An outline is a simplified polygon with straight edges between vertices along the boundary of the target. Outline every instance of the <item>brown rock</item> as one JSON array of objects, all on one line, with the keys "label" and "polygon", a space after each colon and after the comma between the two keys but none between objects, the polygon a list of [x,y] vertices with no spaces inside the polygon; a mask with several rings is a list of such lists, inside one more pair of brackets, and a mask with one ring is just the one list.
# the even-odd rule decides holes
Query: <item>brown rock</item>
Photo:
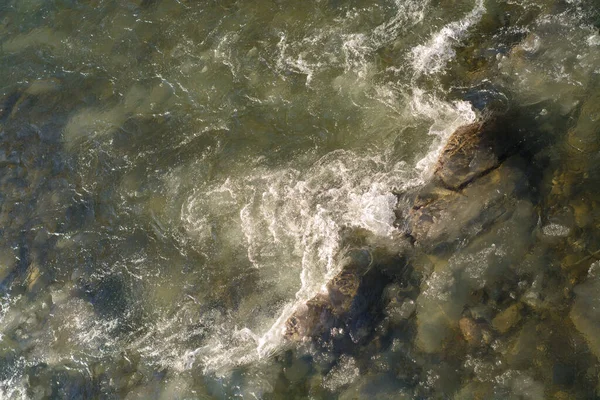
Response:
[{"label": "brown rock", "polygon": [[466,341],[471,345],[479,345],[482,341],[482,333],[481,328],[472,318],[464,317],[459,320],[459,327],[462,334]]},{"label": "brown rock", "polygon": [[506,151],[503,139],[496,134],[493,121],[478,122],[458,128],[450,137],[438,160],[438,165],[434,173],[446,187],[456,190],[464,186],[477,177],[496,167],[500,164],[500,158]]},{"label": "brown rock", "polygon": [[503,334],[507,332],[518,323],[521,319],[521,313],[522,305],[519,303],[517,303],[512,305],[498,314],[492,321],[492,326],[499,332]]},{"label": "brown rock", "polygon": [[421,245],[428,247],[433,247],[475,236],[496,222],[509,218],[517,203],[526,179],[520,165],[520,159],[514,158],[503,163],[497,168],[474,181],[459,191],[454,191],[443,188],[435,181],[425,187],[417,194],[413,207],[408,216],[408,224],[412,237]]},{"label": "brown rock", "polygon": [[369,271],[372,261],[370,251],[363,249],[349,251],[342,261],[341,271],[327,283],[327,293],[320,293],[299,307],[286,322],[286,329],[285,336],[291,340],[301,340],[319,337],[331,330],[339,319],[345,316],[349,311],[361,285],[363,276]]},{"label": "brown rock", "polygon": [[[433,179],[416,193],[412,209],[408,214],[405,222],[399,221],[398,226],[406,226],[409,233],[423,247],[434,247],[473,237],[501,218],[509,217],[517,201],[528,192],[527,163],[516,154],[526,135],[513,126],[509,116],[487,118],[482,121],[458,128],[450,137],[439,158]],[[399,219],[403,219],[403,213],[398,210]]]}]

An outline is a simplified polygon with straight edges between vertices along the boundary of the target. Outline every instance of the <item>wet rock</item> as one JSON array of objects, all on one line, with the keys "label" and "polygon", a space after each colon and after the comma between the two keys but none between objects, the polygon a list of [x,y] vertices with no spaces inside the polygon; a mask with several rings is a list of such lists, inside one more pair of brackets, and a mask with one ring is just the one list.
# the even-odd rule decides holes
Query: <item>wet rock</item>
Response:
[{"label": "wet rock", "polygon": [[340,272],[326,285],[326,293],[321,293],[300,306],[286,322],[286,338],[297,340],[304,338],[319,337],[331,329],[336,323],[338,319],[349,312],[357,294],[363,277],[368,271],[372,262],[371,255],[368,250],[357,250],[349,252],[343,260]]},{"label": "wet rock", "polygon": [[335,324],[333,311],[327,295],[323,294],[319,294],[300,306],[286,322],[285,337],[291,340],[303,340],[317,337],[329,331]]},{"label": "wet rock", "polygon": [[464,338],[468,344],[475,347],[480,346],[483,344],[488,344],[491,342],[492,338],[491,332],[487,329],[485,323],[477,322],[469,317],[464,317],[459,320],[459,328]]},{"label": "wet rock", "polygon": [[[358,343],[367,337],[375,327],[375,318],[382,312],[375,309],[379,306],[384,286],[391,280],[386,269],[391,266],[401,272],[405,266],[397,256],[390,257],[378,255],[378,249],[363,248],[348,251],[341,262],[340,272],[333,277],[327,284],[325,290],[298,307],[286,322],[285,337],[289,340],[295,341],[321,338],[326,340],[334,336],[348,334],[354,343]],[[384,260],[382,265],[379,258]]]},{"label": "wet rock", "polygon": [[40,268],[37,264],[30,265],[26,279],[27,290],[31,293],[34,293],[39,291],[43,288],[48,284],[48,280],[45,276],[45,273]]},{"label": "wet rock", "polygon": [[499,332],[503,334],[507,332],[517,324],[521,319],[521,310],[523,306],[520,302],[512,305],[498,314],[492,321],[492,326]]},{"label": "wet rock", "polygon": [[428,248],[439,247],[449,243],[453,243],[465,238],[471,238],[483,232],[493,224],[504,220],[510,216],[526,178],[518,166],[519,162],[515,158],[514,162],[506,162],[501,166],[482,177],[459,192],[447,190],[435,185],[426,188],[418,194],[410,214],[411,235],[415,238],[418,244]]},{"label": "wet rock", "polygon": [[438,165],[434,174],[445,187],[454,190],[460,189],[476,178],[483,175],[500,164],[501,160],[506,157],[511,147],[515,145],[512,139],[508,138],[506,133],[499,130],[496,119],[491,118],[482,122],[478,122],[458,128],[449,138],[438,160]]},{"label": "wet rock", "polygon": [[[530,196],[531,190],[528,182],[531,166],[521,154],[527,154],[528,148],[534,146],[530,132],[524,132],[511,120],[519,118],[509,113],[486,118],[482,121],[458,128],[450,137],[439,158],[433,177],[430,182],[416,193],[411,210],[403,222],[401,211],[397,225],[402,226],[407,225],[410,234],[415,240],[417,244],[427,250],[442,249],[448,245],[472,238],[487,230],[490,226],[509,218],[517,202]],[[404,203],[399,200],[399,207]]]}]

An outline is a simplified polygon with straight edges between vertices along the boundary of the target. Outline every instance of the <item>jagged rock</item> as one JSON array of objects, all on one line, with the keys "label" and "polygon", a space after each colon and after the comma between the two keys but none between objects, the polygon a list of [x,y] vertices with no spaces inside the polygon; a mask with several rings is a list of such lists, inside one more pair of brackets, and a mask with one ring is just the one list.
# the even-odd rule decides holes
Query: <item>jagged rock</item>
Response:
[{"label": "jagged rock", "polygon": [[286,336],[290,339],[300,339],[320,336],[332,328],[338,319],[348,313],[358,291],[363,277],[368,272],[372,262],[372,257],[368,250],[354,250],[349,252],[343,260],[340,272],[326,285],[327,293],[320,293],[299,307],[286,322]]},{"label": "jagged rock", "polygon": [[[378,304],[384,288],[390,278],[383,275],[384,268],[376,257],[377,251],[367,248],[349,250],[341,262],[340,271],[327,284],[325,290],[298,307],[286,322],[285,331],[285,337],[289,340],[296,341],[322,338],[326,339],[337,334],[349,333],[354,342],[358,342],[369,334],[369,326],[374,325],[372,320],[375,316],[371,309]],[[401,269],[400,258],[393,258],[385,261]]]},{"label": "jagged rock", "polygon": [[417,244],[427,249],[442,247],[447,244],[474,237],[495,223],[509,217],[519,199],[525,198],[529,191],[528,179],[525,173],[528,167],[523,159],[516,154],[520,147],[524,138],[520,131],[504,120],[510,117],[498,117],[458,128],[450,137],[440,156],[432,180],[416,193],[412,208],[408,214],[405,222],[400,221],[397,225],[405,225]]},{"label": "jagged rock", "polygon": [[497,167],[513,146],[512,139],[507,140],[506,134],[500,134],[495,118],[481,122],[478,122],[458,128],[449,138],[438,160],[438,164],[434,174],[445,187],[454,190],[459,189],[478,177]]},{"label": "jagged rock", "polygon": [[[480,122],[459,128],[454,132],[441,154],[431,182],[419,190],[415,197],[406,221],[412,237],[420,247],[431,250],[466,239],[471,239],[490,230],[491,227],[506,222],[505,230],[513,230],[515,235],[527,235],[533,220],[531,203],[524,199],[529,192],[526,164],[522,158],[515,154],[520,145],[519,131],[511,128],[512,124],[503,124],[503,118],[489,117]],[[339,273],[326,285],[326,291],[317,295],[299,307],[287,321],[285,337],[295,340],[327,336],[333,327],[345,325],[350,321],[360,320],[360,315],[370,308],[370,301],[365,301],[363,293],[378,293],[376,279],[365,279],[375,261],[364,250],[353,250],[346,255]],[[480,285],[466,277],[455,300],[457,307],[449,309],[428,307],[439,303],[436,298],[407,303],[404,313],[409,319],[415,307],[421,315],[419,322],[421,347],[427,350],[437,349],[443,336],[439,331],[451,321],[450,325],[457,324],[469,290]],[[452,273],[461,274],[469,268],[465,262],[457,261]],[[489,256],[484,249],[478,248],[472,252],[484,257],[500,257],[501,253]],[[487,238],[485,246],[491,245],[502,235],[498,233]],[[490,274],[503,267],[490,267]],[[427,340],[429,331],[436,339]],[[432,312],[423,318],[425,308]],[[423,291],[427,293],[432,292],[432,287]],[[445,276],[443,271],[437,271],[438,275]],[[352,335],[354,339],[364,334]]]}]

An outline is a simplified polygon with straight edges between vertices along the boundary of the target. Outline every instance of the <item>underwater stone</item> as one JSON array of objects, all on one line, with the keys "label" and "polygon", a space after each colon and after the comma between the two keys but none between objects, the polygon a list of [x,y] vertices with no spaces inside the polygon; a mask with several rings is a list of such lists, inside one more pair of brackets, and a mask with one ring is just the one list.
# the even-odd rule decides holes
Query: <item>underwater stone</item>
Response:
[{"label": "underwater stone", "polygon": [[576,297],[570,312],[570,318],[577,329],[585,338],[591,350],[596,356],[600,358],[600,337],[598,333],[600,330],[600,277],[596,276],[590,276],[586,281],[574,288]]},{"label": "underwater stone", "polygon": [[514,206],[509,219],[490,228],[490,230],[480,235],[467,246],[456,251],[447,262],[436,265],[436,270],[423,280],[420,293],[417,299],[417,346],[427,353],[440,352],[451,339],[451,334],[457,328],[464,309],[468,305],[470,296],[475,291],[484,290],[489,294],[506,292],[507,275],[512,265],[522,259],[529,249],[532,239],[531,232],[535,224],[535,217],[532,204],[522,200]]},{"label": "underwater stone", "polygon": [[503,334],[507,332],[519,322],[521,318],[521,314],[522,304],[517,303],[512,305],[498,314],[492,321],[492,326],[498,331]]},{"label": "underwater stone", "polygon": [[469,345],[475,346],[479,346],[483,344],[488,344],[491,340],[491,335],[489,331],[485,328],[485,324],[480,323],[468,317],[464,317],[459,320],[459,327],[462,334],[465,339]]}]

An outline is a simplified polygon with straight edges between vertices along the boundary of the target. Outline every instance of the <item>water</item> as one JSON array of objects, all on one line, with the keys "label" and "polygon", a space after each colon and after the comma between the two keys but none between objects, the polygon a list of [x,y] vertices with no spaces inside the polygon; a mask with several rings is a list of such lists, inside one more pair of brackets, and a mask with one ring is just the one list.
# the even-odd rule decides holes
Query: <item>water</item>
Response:
[{"label": "water", "polygon": [[[600,319],[585,307],[596,304],[596,274],[588,271],[598,248],[597,179],[598,103],[593,100],[600,74],[600,7],[593,0],[451,1],[404,0],[343,2],[135,0],[128,1],[6,0],[0,6],[0,193],[1,207],[0,266],[0,397],[10,399],[73,398],[402,398],[477,398],[479,392],[498,398],[591,398],[598,395],[597,335]],[[379,328],[380,338],[350,349],[285,343],[283,325],[296,308],[318,293],[338,271],[348,233],[362,230],[383,243],[393,243],[399,235],[395,222],[396,192],[415,190],[429,180],[444,142],[457,127],[476,120],[486,104],[497,102],[526,110],[544,147],[535,157],[544,173],[538,191],[539,226],[530,239],[515,220],[507,233],[481,240],[485,247],[442,257],[422,256],[413,259],[418,283]],[[494,283],[523,303],[522,319],[509,334],[497,336],[489,350],[466,348],[429,351],[423,326],[433,326],[435,337],[444,334],[429,306],[459,317],[464,303],[483,320],[499,321],[468,295]],[[546,207],[549,194],[557,192],[568,210]],[[556,348],[567,342],[579,352],[577,363]],[[505,260],[512,276],[493,262]],[[583,143],[589,151],[574,151],[572,144]],[[581,186],[572,169],[584,172]]]}]

